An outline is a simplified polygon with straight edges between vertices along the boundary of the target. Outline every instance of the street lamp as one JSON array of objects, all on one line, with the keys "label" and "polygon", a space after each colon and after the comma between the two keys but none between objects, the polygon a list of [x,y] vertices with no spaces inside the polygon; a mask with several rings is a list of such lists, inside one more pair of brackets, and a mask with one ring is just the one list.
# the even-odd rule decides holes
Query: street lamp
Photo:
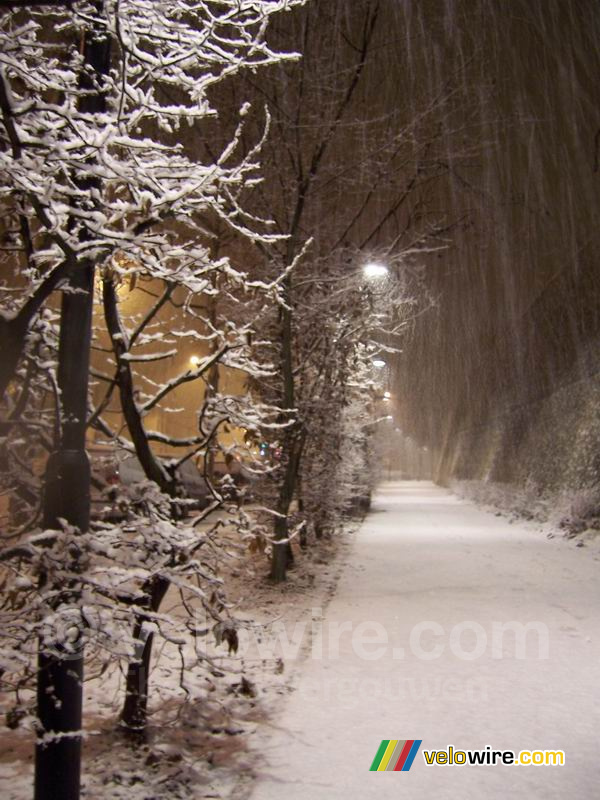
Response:
[{"label": "street lamp", "polygon": [[389,273],[388,269],[385,265],[375,262],[368,262],[363,268],[363,272],[365,276],[370,279],[383,278]]},{"label": "street lamp", "polygon": [[199,356],[195,355],[192,355],[190,359],[190,363],[193,367],[197,367],[200,363],[201,360]]}]

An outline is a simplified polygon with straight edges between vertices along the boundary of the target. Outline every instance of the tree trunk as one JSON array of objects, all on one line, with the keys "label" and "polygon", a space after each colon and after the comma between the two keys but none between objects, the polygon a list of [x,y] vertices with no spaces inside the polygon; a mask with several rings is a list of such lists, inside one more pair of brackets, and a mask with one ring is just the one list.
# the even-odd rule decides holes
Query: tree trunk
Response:
[{"label": "tree trunk", "polygon": [[[47,468],[44,503],[44,528],[59,529],[62,518],[83,532],[88,531],[90,506],[90,469],[85,447],[85,439],[94,271],[93,266],[85,266],[71,280],[70,285],[83,292],[63,295],[59,352],[58,384],[61,392],[61,416],[63,422],[59,449],[49,457]],[[78,800],[80,784],[81,739],[77,734],[81,729],[82,711],[83,654],[79,652],[75,658],[70,659],[40,651],[38,663],[37,710],[40,728],[36,751],[35,776],[35,800]],[[55,605],[79,603],[77,585],[59,587]]]},{"label": "tree trunk", "polygon": [[[88,531],[90,508],[90,468],[85,446],[89,367],[93,307],[94,265],[86,260],[76,265],[70,276],[69,283],[74,292],[65,293],[62,300],[57,379],[60,392],[61,433],[57,451],[50,456],[47,467],[44,502],[44,527],[58,530],[62,518],[82,532]],[[39,729],[35,755],[35,800],[79,800],[80,792],[83,659],[82,650],[73,658],[40,651],[38,663],[37,702]],[[110,38],[106,29],[100,22],[104,4],[99,2],[94,5],[99,18],[93,30],[87,28],[83,41],[83,58],[100,84],[108,72],[110,57]],[[82,111],[92,113],[105,111],[105,98],[102,91],[93,91],[96,87],[88,75],[82,72],[79,86],[88,92],[79,102]],[[72,585],[58,586],[57,606],[64,603],[80,603],[75,576]],[[76,181],[83,192],[100,189],[97,178]],[[79,236],[82,242],[89,238],[85,227]],[[76,562],[70,570],[76,574]]]},{"label": "tree trunk", "polygon": [[[293,562],[293,553],[289,542],[284,542],[288,537],[288,513],[294,494],[300,460],[296,458],[297,438],[297,429],[295,423],[292,428],[287,430],[283,441],[282,456],[284,463],[284,473],[280,487],[277,509],[278,515],[275,519],[274,540],[272,552],[270,578],[275,584],[285,580],[287,569]],[[288,275],[284,283],[286,306],[282,308],[280,317],[281,327],[281,371],[283,383],[283,405],[286,415],[294,408],[295,392],[293,365],[293,344],[292,315],[290,301],[292,290],[291,279]],[[288,261],[290,261],[293,252],[289,244]]]},{"label": "tree trunk", "polygon": [[[145,737],[147,718],[147,705],[149,690],[149,680],[153,639],[153,633],[143,637],[143,625],[149,619],[144,615],[138,615],[134,628],[134,636],[139,642],[139,659],[129,664],[127,673],[125,702],[121,714],[121,724],[126,733],[135,740],[143,741]],[[169,586],[169,581],[158,578],[149,589],[149,607],[151,611],[158,611]]]},{"label": "tree trunk", "polygon": [[284,440],[283,456],[285,463],[284,477],[280,489],[279,500],[277,508],[278,515],[275,520],[274,539],[272,553],[270,579],[275,583],[283,582],[286,578],[287,569],[293,565],[294,559],[293,552],[289,540],[289,528],[288,519],[289,509],[295,493],[300,464],[305,439],[304,435],[295,425]]},{"label": "tree trunk", "polygon": [[13,319],[0,319],[0,402],[4,396],[7,389],[14,376],[25,347],[26,339],[29,327],[48,298],[67,277],[73,266],[70,262],[65,261],[53,270],[52,272],[27,301]]},{"label": "tree trunk", "polygon": [[[118,371],[117,380],[122,411],[139,461],[148,479],[154,481],[162,491],[175,499],[177,486],[174,477],[166,473],[152,451],[140,412],[135,402],[133,376],[129,362],[121,357],[127,352],[128,345],[123,335],[115,287],[111,276],[105,276],[103,283],[103,303],[105,317],[112,344]],[[139,658],[129,663],[127,670],[125,699],[121,715],[121,725],[135,740],[144,740],[145,732],[153,635],[143,638],[143,626],[148,617],[139,614],[134,625],[134,638],[139,641],[141,653]],[[169,586],[169,581],[158,578],[147,589],[149,596],[149,610],[157,612]],[[178,503],[172,503],[172,511],[177,516],[182,513]]]},{"label": "tree trunk", "polygon": [[[308,547],[308,528],[306,519],[303,519],[299,537],[300,548],[304,550]],[[298,509],[299,515],[302,519],[304,516],[304,510],[305,506],[304,501],[301,474],[298,479]]]},{"label": "tree trunk", "polygon": [[103,302],[104,314],[117,366],[117,381],[122,412],[139,461],[148,479],[156,483],[162,491],[174,498],[176,493],[174,479],[168,475],[154,455],[148,440],[141,415],[135,400],[133,378],[129,362],[122,358],[128,347],[121,324],[116,291],[112,278],[107,275],[103,281]]}]

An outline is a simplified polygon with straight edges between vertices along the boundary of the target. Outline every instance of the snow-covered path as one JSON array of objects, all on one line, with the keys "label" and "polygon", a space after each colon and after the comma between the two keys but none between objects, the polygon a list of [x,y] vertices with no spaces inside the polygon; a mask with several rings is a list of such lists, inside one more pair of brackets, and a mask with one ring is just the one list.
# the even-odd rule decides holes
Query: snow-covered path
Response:
[{"label": "snow-covered path", "polygon": [[[295,688],[272,723],[253,737],[261,760],[252,800],[323,800],[381,798],[474,798],[583,799],[600,797],[600,580],[600,552],[596,546],[578,547],[559,538],[549,540],[527,524],[510,524],[508,520],[483,511],[426,482],[384,484],[357,537],[336,594],[323,616],[323,658],[318,645],[300,667]],[[565,750],[566,766],[426,766],[422,750],[445,749],[451,743],[456,749],[533,750]],[[384,775],[368,771],[382,739],[423,739],[411,771]],[[534,624],[527,635],[526,652],[510,632],[499,640],[499,624]],[[358,625],[365,622],[378,623],[376,628]],[[336,624],[347,626],[337,636]]]}]

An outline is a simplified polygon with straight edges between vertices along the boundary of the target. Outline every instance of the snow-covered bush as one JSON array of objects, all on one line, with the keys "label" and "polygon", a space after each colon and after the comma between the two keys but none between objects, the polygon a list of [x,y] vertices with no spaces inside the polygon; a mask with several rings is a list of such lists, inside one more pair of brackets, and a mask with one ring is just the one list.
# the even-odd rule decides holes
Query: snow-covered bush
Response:
[{"label": "snow-covered bush", "polygon": [[[11,552],[5,551],[7,591],[0,612],[3,640],[0,668],[4,690],[11,689],[27,703],[34,678],[37,651],[68,662],[85,652],[95,675],[112,665],[141,661],[150,639],[157,638],[178,650],[182,661],[172,669],[173,689],[186,683],[185,668],[191,666],[190,653],[198,663],[213,661],[204,641],[208,633],[235,648],[235,623],[229,613],[220,572],[224,559],[232,557],[231,544],[225,554],[218,540],[219,529],[228,525],[244,524],[227,515],[211,525],[172,519],[169,498],[161,493],[156,485],[148,482],[137,487],[136,499],[126,522],[119,524],[96,523],[91,531],[84,534],[65,523],[61,529],[27,534]],[[152,602],[153,592],[169,593],[169,611],[161,612]]]}]

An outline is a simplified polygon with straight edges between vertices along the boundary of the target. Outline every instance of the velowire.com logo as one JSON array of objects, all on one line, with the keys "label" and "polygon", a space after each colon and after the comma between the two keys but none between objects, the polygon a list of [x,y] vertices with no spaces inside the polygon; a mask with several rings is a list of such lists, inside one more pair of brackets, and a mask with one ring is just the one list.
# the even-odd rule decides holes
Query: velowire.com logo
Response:
[{"label": "velowire.com logo", "polygon": [[375,757],[370,767],[370,771],[409,771],[421,744],[423,740],[382,740]]}]

